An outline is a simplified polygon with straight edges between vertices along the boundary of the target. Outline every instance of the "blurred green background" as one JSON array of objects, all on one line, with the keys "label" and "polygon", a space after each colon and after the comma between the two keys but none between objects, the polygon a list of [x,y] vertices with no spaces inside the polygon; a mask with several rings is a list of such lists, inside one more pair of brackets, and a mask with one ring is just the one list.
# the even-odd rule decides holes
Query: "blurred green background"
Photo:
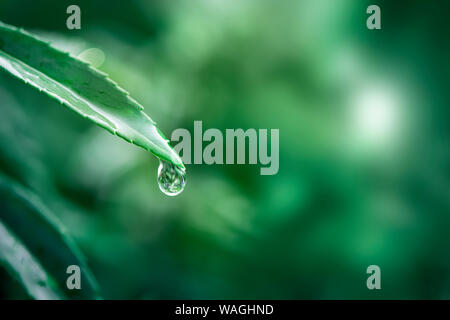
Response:
[{"label": "blurred green background", "polygon": [[[371,1],[351,0],[265,1],[260,0],[130,1],[36,1],[0,0],[0,21],[21,27],[94,64],[132,94],[168,137],[175,128],[193,129],[193,120],[203,120],[203,128],[276,128],[280,130],[280,170],[276,176],[260,176],[259,165],[187,165],[187,187],[181,195],[169,198],[159,190],[156,180],[158,160],[149,153],[106,132],[4,72],[0,72],[0,171],[18,180],[37,194],[59,217],[83,252],[105,299],[261,299],[450,298],[450,170],[448,84],[450,47],[448,21],[450,1]],[[0,297],[11,299],[28,297],[24,290],[4,269],[0,269]],[[382,31],[366,29],[366,7],[372,3],[381,6]],[[81,30],[66,29],[66,8],[73,3],[81,7]],[[373,263],[381,268],[381,290],[368,291],[366,268]]]}]

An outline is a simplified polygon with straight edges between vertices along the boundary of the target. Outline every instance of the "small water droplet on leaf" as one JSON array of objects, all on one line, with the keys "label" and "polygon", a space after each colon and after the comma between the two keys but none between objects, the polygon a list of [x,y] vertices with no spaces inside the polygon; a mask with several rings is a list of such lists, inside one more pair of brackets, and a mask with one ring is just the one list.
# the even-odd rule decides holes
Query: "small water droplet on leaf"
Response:
[{"label": "small water droplet on leaf", "polygon": [[160,190],[164,193],[169,196],[175,196],[181,193],[184,189],[186,182],[186,174],[184,169],[178,167],[173,164],[163,160],[161,160],[158,170],[158,183]]}]

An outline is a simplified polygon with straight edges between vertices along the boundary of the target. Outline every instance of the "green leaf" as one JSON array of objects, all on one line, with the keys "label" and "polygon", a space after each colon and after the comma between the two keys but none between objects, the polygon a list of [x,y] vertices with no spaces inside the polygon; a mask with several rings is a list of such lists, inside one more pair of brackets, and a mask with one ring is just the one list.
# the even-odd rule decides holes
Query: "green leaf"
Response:
[{"label": "green leaf", "polygon": [[[2,207],[0,214],[0,264],[4,265],[17,279],[33,298],[40,299],[98,299],[99,297],[97,285],[80,252],[63,227],[51,212],[43,204],[37,196],[4,175],[0,174],[0,200]],[[69,290],[66,285],[67,278],[71,275],[66,273],[67,267],[71,265],[78,265],[81,270],[81,289]]]},{"label": "green leaf", "polygon": [[143,112],[143,107],[129,96],[130,95],[104,74],[85,63],[71,56],[52,47],[47,43],[18,28],[0,22],[0,67],[26,83],[46,93],[82,116],[113,133],[132,143],[152,152],[156,156],[184,169],[184,165],[176,152],[169,146],[168,141],[160,132],[150,117]]},{"label": "green leaf", "polygon": [[61,299],[63,296],[59,289],[54,284],[50,277],[34,256],[33,257],[20,240],[0,221],[0,264],[5,265],[9,271],[23,286],[33,298],[41,300],[50,300]]}]

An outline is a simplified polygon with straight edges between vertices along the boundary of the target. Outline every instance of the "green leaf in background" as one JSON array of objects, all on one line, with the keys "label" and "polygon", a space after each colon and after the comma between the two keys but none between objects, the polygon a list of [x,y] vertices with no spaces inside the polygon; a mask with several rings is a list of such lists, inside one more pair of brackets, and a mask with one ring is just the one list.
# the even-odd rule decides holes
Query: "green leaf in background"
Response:
[{"label": "green leaf in background", "polygon": [[[21,284],[34,299],[95,299],[99,298],[97,285],[81,254],[61,224],[57,221],[52,213],[41,202],[37,196],[5,176],[0,175],[0,199],[3,207],[0,213],[0,264],[4,265]],[[81,270],[81,290],[70,290],[65,286],[68,275],[66,271],[69,265],[78,265]]]},{"label": "green leaf in background", "polygon": [[71,109],[111,132],[121,137],[127,141],[150,151],[158,157],[168,161],[179,167],[184,169],[184,165],[178,155],[169,145],[150,117],[143,112],[143,107],[130,97],[128,93],[119,87],[104,74],[63,52],[59,51],[48,44],[17,28],[0,22],[0,67],[16,77],[46,93]]},{"label": "green leaf in background", "polygon": [[9,271],[23,286],[33,298],[43,300],[41,299],[48,300],[61,299],[62,295],[60,291],[40,264],[30,253],[26,247],[21,242],[16,235],[9,231],[7,227],[0,222],[0,263],[6,266]]}]

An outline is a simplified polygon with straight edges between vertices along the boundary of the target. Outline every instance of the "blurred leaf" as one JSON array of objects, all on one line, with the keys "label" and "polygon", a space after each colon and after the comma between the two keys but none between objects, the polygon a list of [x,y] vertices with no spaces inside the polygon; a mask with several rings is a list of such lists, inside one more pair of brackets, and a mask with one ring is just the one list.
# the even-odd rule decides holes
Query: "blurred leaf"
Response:
[{"label": "blurred leaf", "polygon": [[180,167],[185,168],[177,153],[171,148],[150,117],[143,112],[143,107],[130,97],[128,93],[119,87],[104,74],[65,53],[52,48],[49,44],[39,40],[20,29],[0,22],[0,66],[16,77],[46,93],[71,109],[109,131],[121,137],[127,141],[150,151],[158,157],[167,160]]},{"label": "blurred leaf", "polygon": [[33,298],[49,300],[50,299],[58,299],[62,298],[61,293],[50,277],[37,260],[13,233],[4,225],[0,222],[0,263],[6,266],[12,275],[19,280],[22,285]]},{"label": "blurred leaf", "polygon": [[[59,223],[51,212],[43,205],[38,197],[5,176],[0,175],[0,196],[2,207],[0,214],[0,263],[6,266],[16,276],[32,297],[46,299],[66,298],[81,299],[92,299],[99,298],[97,285],[79,250],[68,235],[64,227]],[[66,286],[67,277],[66,270],[69,265],[78,265],[81,269],[81,290],[69,290]]]}]

